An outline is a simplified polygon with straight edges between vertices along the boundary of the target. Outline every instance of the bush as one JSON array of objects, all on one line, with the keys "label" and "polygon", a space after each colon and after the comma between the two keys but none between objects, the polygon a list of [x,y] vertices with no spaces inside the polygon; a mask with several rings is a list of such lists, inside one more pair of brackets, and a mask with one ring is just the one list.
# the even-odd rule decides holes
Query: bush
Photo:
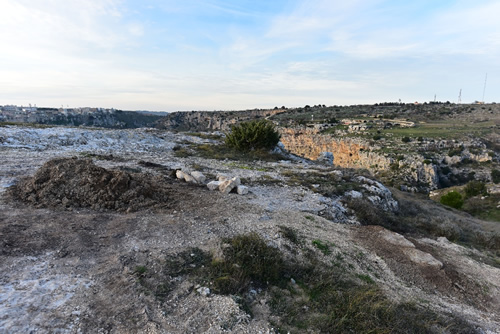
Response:
[{"label": "bush", "polygon": [[491,171],[491,175],[492,181],[496,184],[500,183],[500,170],[495,169]]},{"label": "bush", "polygon": [[226,145],[241,151],[246,151],[258,149],[264,149],[268,150],[273,148],[279,143],[280,136],[273,123],[266,120],[253,120],[255,121],[243,122],[237,125],[233,126],[231,132],[227,134],[225,141]]},{"label": "bush", "polygon": [[460,209],[463,205],[464,201],[459,193],[455,191],[451,191],[441,197],[440,202],[441,204],[446,205],[452,207],[456,209]]},{"label": "bush", "polygon": [[478,181],[470,181],[465,187],[464,189],[466,197],[467,198],[468,198],[480,195],[480,194],[485,195],[487,194],[487,191],[485,183]]},{"label": "bush", "polygon": [[408,143],[412,140],[408,137],[406,136],[402,138],[402,142],[407,143]]}]

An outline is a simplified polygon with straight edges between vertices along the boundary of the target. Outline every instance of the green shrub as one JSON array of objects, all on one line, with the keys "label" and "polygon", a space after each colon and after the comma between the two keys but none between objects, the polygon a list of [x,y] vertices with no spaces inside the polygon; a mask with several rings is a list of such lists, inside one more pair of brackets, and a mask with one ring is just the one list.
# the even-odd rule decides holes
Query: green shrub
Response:
[{"label": "green shrub", "polygon": [[412,140],[408,137],[406,136],[402,138],[402,142],[407,143],[408,143]]},{"label": "green shrub", "polygon": [[226,134],[225,142],[227,146],[234,148],[241,151],[246,151],[258,149],[266,149],[268,150],[273,148],[279,143],[280,135],[272,122],[265,120],[253,120],[255,121],[243,122],[232,127],[231,132]]},{"label": "green shrub", "polygon": [[496,184],[500,183],[500,170],[495,169],[491,171],[491,175],[492,181]]},{"label": "green shrub", "polygon": [[481,194],[486,195],[487,191],[485,183],[478,181],[470,181],[465,187],[464,189],[466,197],[467,198],[477,196]]},{"label": "green shrub", "polygon": [[455,191],[451,191],[441,197],[440,202],[441,204],[446,205],[452,207],[456,209],[460,209],[463,205],[464,201],[459,193]]}]

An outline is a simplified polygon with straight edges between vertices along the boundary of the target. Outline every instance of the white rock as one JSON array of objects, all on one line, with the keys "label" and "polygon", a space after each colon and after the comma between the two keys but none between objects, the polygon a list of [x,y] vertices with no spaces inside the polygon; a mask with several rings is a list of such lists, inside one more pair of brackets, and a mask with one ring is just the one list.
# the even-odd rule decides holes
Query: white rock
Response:
[{"label": "white rock", "polygon": [[218,181],[225,181],[230,179],[231,178],[226,175],[221,173],[220,173],[216,175],[218,176],[217,177]]},{"label": "white rock", "polygon": [[184,173],[184,178],[186,182],[191,183],[198,183],[194,177],[187,173]]},{"label": "white rock", "polygon": [[231,180],[235,182],[236,186],[239,186],[241,183],[241,181],[239,177],[233,177]]},{"label": "white rock", "polygon": [[176,177],[179,179],[184,179],[185,177],[185,173],[181,170],[177,170],[176,173]]},{"label": "white rock", "polygon": [[201,295],[206,297],[210,295],[210,289],[206,287],[201,287],[196,290]]},{"label": "white rock", "polygon": [[353,190],[350,191],[345,193],[345,195],[355,199],[360,198],[364,197],[363,196],[363,194],[361,192]]},{"label": "white rock", "polygon": [[249,194],[248,193],[249,191],[247,186],[242,185],[238,185],[237,188],[237,193],[241,195]]},{"label": "white rock", "polygon": [[212,181],[207,184],[208,189],[212,191],[218,188],[219,188],[219,187],[222,182],[220,181]]},{"label": "white rock", "polygon": [[240,179],[238,178],[233,178],[228,180],[222,181],[222,182],[219,187],[219,190],[222,192],[226,194],[230,193],[232,190],[240,184]]},{"label": "white rock", "polygon": [[191,176],[195,179],[197,183],[202,184],[205,182],[206,178],[203,173],[202,173],[198,171],[195,171],[191,173]]},{"label": "white rock", "polygon": [[189,174],[181,170],[177,170],[176,173],[177,178],[180,179],[184,179],[186,182],[191,183],[197,183],[196,179]]}]

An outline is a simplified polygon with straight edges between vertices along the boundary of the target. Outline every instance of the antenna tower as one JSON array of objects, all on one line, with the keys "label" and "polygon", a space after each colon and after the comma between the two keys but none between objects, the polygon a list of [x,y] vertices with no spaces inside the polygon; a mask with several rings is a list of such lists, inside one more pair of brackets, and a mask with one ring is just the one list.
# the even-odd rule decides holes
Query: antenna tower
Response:
[{"label": "antenna tower", "polygon": [[486,73],[484,85],[483,92],[482,102],[484,103],[485,101],[485,94],[487,79],[487,73]]},{"label": "antenna tower", "polygon": [[458,99],[458,104],[461,104],[461,101],[462,89],[460,89]]}]

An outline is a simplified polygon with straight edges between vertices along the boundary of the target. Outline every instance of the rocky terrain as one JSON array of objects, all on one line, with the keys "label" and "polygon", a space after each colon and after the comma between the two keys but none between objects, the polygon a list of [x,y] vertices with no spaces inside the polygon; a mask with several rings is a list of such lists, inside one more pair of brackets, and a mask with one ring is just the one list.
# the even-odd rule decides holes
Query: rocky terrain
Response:
[{"label": "rocky terrain", "polygon": [[[75,333],[262,333],[345,332],[498,333],[500,329],[500,228],[498,223],[480,220],[460,211],[448,209],[423,196],[387,187],[367,172],[299,158],[283,151],[272,155],[273,159],[249,160],[209,157],[206,153],[224,151],[216,137],[205,134],[185,134],[153,129],[101,130],[78,128],[30,128],[10,126],[0,128],[0,271],[0,332]],[[249,191],[245,194],[208,189],[207,184],[221,176],[238,177]],[[191,176],[200,171],[206,179],[190,183],[179,171]]]},{"label": "rocky terrain", "polygon": [[462,104],[448,103],[412,104],[389,103],[353,106],[332,106],[318,105],[301,108],[262,110],[231,112],[183,112],[173,113],[158,122],[160,128],[172,130],[209,131],[229,131],[231,126],[239,122],[264,117],[278,124],[282,136],[281,140],[287,150],[300,156],[315,160],[324,152],[331,152],[334,157],[334,165],[341,167],[366,169],[388,184],[405,191],[428,193],[433,190],[458,185],[463,185],[472,180],[491,182],[491,171],[500,168],[500,105]]}]

